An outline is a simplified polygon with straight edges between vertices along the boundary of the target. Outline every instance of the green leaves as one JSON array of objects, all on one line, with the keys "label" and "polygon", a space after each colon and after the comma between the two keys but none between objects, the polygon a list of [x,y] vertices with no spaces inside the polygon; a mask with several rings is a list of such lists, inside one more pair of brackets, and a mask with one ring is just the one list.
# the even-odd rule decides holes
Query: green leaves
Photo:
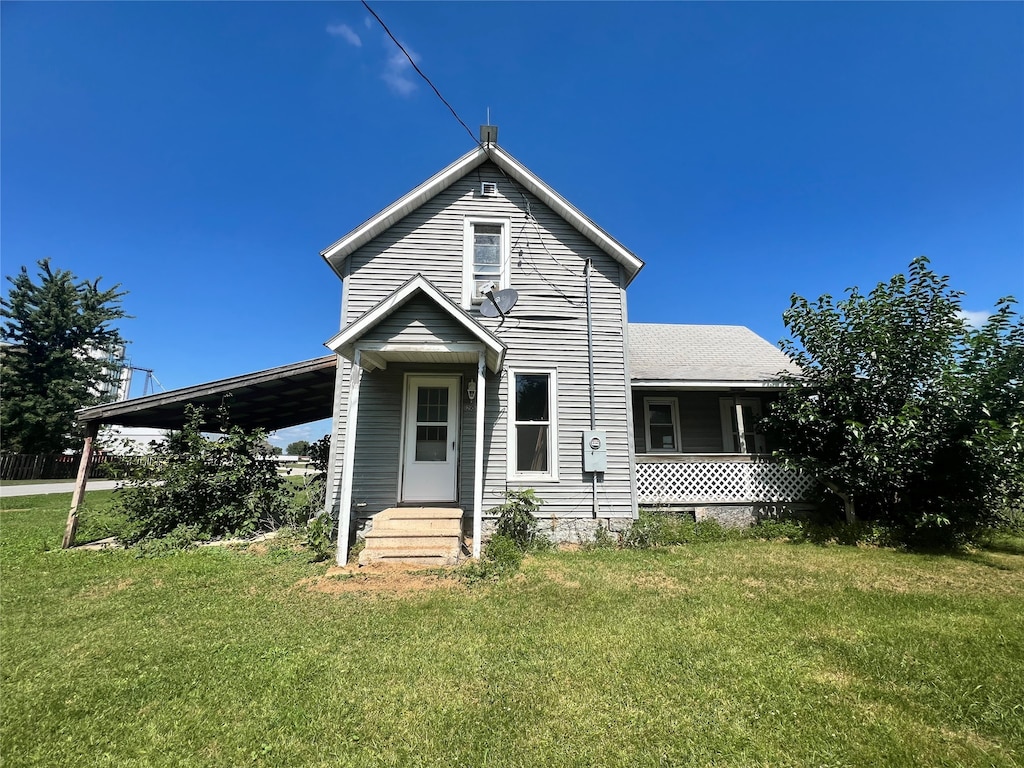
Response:
[{"label": "green leaves", "polygon": [[11,285],[7,297],[0,300],[3,339],[12,345],[3,354],[4,396],[0,410],[5,450],[24,453],[55,453],[80,444],[81,438],[74,417],[75,410],[100,402],[99,385],[102,379],[117,373],[104,362],[103,353],[125,344],[113,322],[127,317],[120,304],[124,293],[117,285],[109,289],[100,289],[100,280],[79,280],[69,271],[52,269],[48,258],[39,262],[38,282],[34,281],[24,266],[16,276],[7,278]]},{"label": "green leaves", "polygon": [[182,430],[171,434],[165,443],[155,445],[147,461],[133,462],[132,475],[118,494],[117,504],[128,520],[128,526],[122,538],[129,543],[166,536],[182,526],[190,526],[204,536],[249,535],[260,529],[269,530],[285,519],[289,512],[291,495],[273,460],[264,448],[265,433],[258,430],[250,432],[229,424],[225,408],[220,412],[223,435],[213,440],[202,433],[203,415],[201,409],[187,405],[188,419]]},{"label": "green leaves", "polygon": [[783,458],[854,498],[859,515],[888,525],[906,542],[913,545],[954,544],[970,539],[1019,496],[1024,484],[1024,327],[1011,298],[1002,298],[986,323],[979,329],[970,328],[961,317],[961,293],[950,288],[948,279],[933,272],[926,257],[912,261],[907,272],[878,285],[866,296],[851,287],[842,301],[825,294],[813,303],[794,295],[783,317],[792,335],[781,347],[801,368],[802,376],[790,379],[794,387],[782,395],[766,420]]}]

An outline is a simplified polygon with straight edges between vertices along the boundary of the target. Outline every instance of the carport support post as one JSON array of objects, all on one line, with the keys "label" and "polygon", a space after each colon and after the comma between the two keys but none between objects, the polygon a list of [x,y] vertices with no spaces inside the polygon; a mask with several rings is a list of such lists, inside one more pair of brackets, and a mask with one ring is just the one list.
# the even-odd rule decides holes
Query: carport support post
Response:
[{"label": "carport support post", "polygon": [[85,439],[81,456],[70,509],[61,548],[66,549],[73,545],[78,524],[78,512],[82,502],[86,488],[95,441],[98,433],[99,425],[98,421],[87,422]]}]

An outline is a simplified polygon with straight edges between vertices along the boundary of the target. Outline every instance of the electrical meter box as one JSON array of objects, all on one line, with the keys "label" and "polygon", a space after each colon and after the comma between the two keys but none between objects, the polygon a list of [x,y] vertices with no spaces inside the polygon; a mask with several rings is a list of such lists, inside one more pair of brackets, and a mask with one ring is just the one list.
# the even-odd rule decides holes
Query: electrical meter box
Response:
[{"label": "electrical meter box", "polygon": [[605,431],[583,431],[583,456],[584,472],[605,472],[607,465],[606,436]]}]

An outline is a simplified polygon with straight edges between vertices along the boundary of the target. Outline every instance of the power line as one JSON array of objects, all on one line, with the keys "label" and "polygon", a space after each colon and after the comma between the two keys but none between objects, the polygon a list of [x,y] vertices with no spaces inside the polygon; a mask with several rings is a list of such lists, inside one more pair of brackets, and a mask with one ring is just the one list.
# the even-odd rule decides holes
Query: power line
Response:
[{"label": "power line", "polygon": [[483,146],[481,143],[451,105],[441,94],[437,88],[427,76],[421,70],[408,52],[383,21],[369,5],[366,0],[361,0],[362,4],[381,26],[390,38],[406,57],[414,69],[430,87],[459,123],[466,131],[473,142],[479,146]]}]

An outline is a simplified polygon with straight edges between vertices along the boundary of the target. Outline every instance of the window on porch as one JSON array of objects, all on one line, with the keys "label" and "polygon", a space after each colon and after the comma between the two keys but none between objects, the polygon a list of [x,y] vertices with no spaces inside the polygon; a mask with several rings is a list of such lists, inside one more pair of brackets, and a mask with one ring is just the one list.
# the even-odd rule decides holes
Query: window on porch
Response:
[{"label": "window on porch", "polygon": [[665,452],[670,453],[676,453],[680,451],[678,404],[677,398],[651,397],[644,397],[644,403],[646,448],[649,453]]}]

